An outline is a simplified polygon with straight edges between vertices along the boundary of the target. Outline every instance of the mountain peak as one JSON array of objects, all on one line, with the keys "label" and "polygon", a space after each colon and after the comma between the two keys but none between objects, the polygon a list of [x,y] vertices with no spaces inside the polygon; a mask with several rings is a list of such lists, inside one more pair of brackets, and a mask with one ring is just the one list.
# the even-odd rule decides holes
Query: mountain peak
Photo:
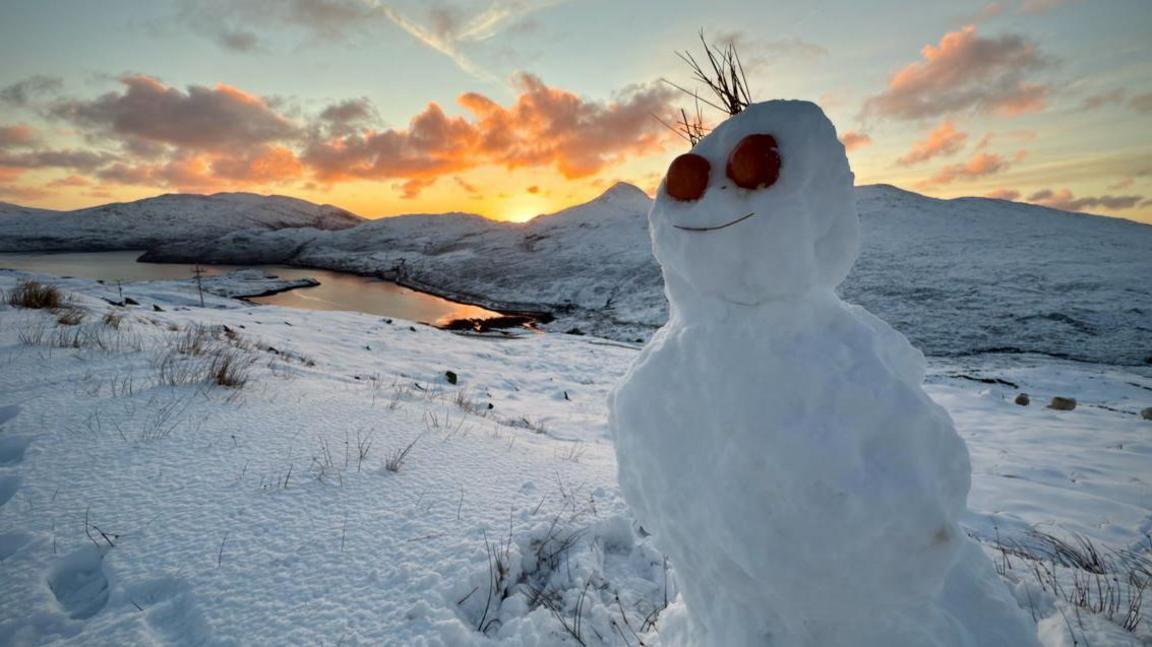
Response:
[{"label": "mountain peak", "polygon": [[650,199],[644,191],[635,185],[622,181],[618,181],[600,195],[596,200],[611,199],[636,199],[641,197],[646,200]]}]

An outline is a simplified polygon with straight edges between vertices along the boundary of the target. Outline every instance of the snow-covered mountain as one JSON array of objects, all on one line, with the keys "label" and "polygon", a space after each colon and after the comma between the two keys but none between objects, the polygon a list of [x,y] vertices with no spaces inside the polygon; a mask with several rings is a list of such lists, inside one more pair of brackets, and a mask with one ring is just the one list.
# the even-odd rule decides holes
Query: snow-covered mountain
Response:
[{"label": "snow-covered mountain", "polygon": [[307,227],[328,230],[352,227],[363,222],[359,216],[330,205],[317,205],[303,200],[282,196],[263,196],[247,193],[219,193],[212,195],[169,194],[127,203],[115,203],[71,211],[53,211],[0,203],[0,251],[53,250],[89,251],[94,250],[137,249],[180,240],[216,238],[237,230],[264,230]]},{"label": "snow-covered mountain", "polygon": [[[1022,350],[1112,363],[1141,364],[1152,354],[1152,227],[1138,223],[986,198],[934,199],[883,184],[856,189],[863,230],[861,257],[842,289],[846,299],[863,305],[895,325],[930,355],[959,355],[990,350]],[[502,223],[467,214],[413,215],[372,221],[341,231],[292,230],[235,232],[219,239],[161,246],[145,255],[148,260],[297,264],[380,275],[428,291],[498,309],[542,310],[557,315],[553,330],[572,329],[631,341],[645,337],[668,316],[660,271],[651,254],[645,217],[651,200],[636,187],[620,183],[593,201],[521,224]]]}]

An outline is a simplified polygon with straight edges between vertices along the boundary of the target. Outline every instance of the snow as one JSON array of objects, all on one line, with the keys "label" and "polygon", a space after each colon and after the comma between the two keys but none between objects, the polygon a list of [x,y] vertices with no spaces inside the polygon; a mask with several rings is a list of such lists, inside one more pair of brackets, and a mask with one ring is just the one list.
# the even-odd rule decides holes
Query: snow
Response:
[{"label": "snow", "polygon": [[[664,635],[670,644],[712,646],[1011,646],[1037,645],[1035,628],[997,575],[991,561],[958,525],[965,511],[971,470],[968,453],[946,412],[923,392],[924,358],[900,334],[862,308],[845,305],[833,292],[854,263],[859,236],[851,169],[833,126],[816,104],[791,100],[754,104],[719,125],[691,150],[712,168],[706,190],[697,200],[674,199],[662,184],[649,217],[654,253],[662,267],[672,316],[641,353],[610,400],[610,425],[615,439],[621,491],[642,524],[676,565],[687,619],[681,631]],[[731,154],[749,137],[771,134],[778,147],[781,174],[768,186],[742,188],[724,170]]]},{"label": "snow", "polygon": [[99,282],[100,289],[92,289],[90,281],[75,277],[64,278],[42,273],[0,269],[0,277],[8,277],[17,282],[30,280],[48,283],[67,289],[84,286],[89,294],[98,295],[108,303],[120,304],[127,298],[145,306],[176,303],[183,305],[199,304],[200,287],[205,295],[205,305],[220,308],[237,307],[236,298],[258,297],[295,289],[313,287],[320,284],[315,278],[284,279],[274,274],[256,269],[242,269],[222,273],[204,274],[199,287],[194,279],[123,282]]},{"label": "snow", "polygon": [[[1124,220],[1070,213],[1027,204],[978,198],[938,200],[888,186],[856,187],[861,229],[861,257],[840,290],[845,299],[877,313],[930,355],[956,356],[992,350],[1044,353],[1096,362],[1140,365],[1152,354],[1147,332],[1152,326],[1152,285],[1143,278],[1152,273],[1152,227]],[[237,232],[216,240],[164,245],[151,250],[145,259],[240,264],[290,264],[382,275],[421,290],[499,310],[547,311],[558,317],[549,329],[563,332],[572,329],[625,341],[645,340],[668,318],[663,281],[649,244],[646,217],[652,201],[638,188],[620,183],[591,202],[521,224],[501,223],[466,214],[416,215],[387,218],[332,233],[309,229]]]},{"label": "snow", "polygon": [[361,218],[342,209],[329,205],[316,205],[306,201],[283,196],[263,196],[247,193],[220,193],[212,195],[169,194],[128,203],[116,203],[71,211],[32,209],[0,202],[0,251],[83,251],[137,249],[183,240],[203,238],[213,239],[234,231],[303,228],[327,230],[351,227],[363,222]]},{"label": "snow", "polygon": [[202,281],[203,290],[223,297],[251,297],[264,296],[294,289],[319,286],[319,281],[313,278],[283,279],[274,274],[256,269],[245,269],[204,277]]},{"label": "snow", "polygon": [[[638,352],[627,345],[591,337],[535,335],[509,341],[463,337],[416,324],[355,313],[313,312],[250,304],[209,295],[203,310],[187,288],[124,283],[141,307],[115,308],[116,287],[68,278],[58,281],[89,314],[80,325],[103,336],[106,350],[25,344],[19,337],[40,327],[71,332],[48,313],[0,306],[0,644],[8,645],[234,644],[577,645],[560,620],[578,628],[587,645],[662,645],[661,632],[678,623],[678,571],[640,530],[620,497],[604,399]],[[1032,525],[1060,535],[1078,531],[1104,547],[1135,547],[1152,527],[1152,424],[1133,414],[1152,403],[1152,371],[1024,355],[991,355],[932,360],[927,393],[950,412],[972,452],[973,485],[965,527],[980,536],[1020,537]],[[201,324],[225,345],[224,325],[242,337],[256,362],[245,388],[157,385],[157,367],[175,340]],[[1146,620],[1133,635],[1099,615],[1080,613],[1032,586],[1046,647],[1073,644],[1061,610],[1083,645],[1129,645],[1152,639]],[[957,377],[1009,380],[1034,397],[1032,407],[1013,405],[1013,387]],[[1081,404],[1072,412],[1042,408],[1053,395],[1073,395]],[[420,437],[396,473],[383,467],[389,456]],[[373,444],[358,470],[357,439],[370,435]],[[1028,584],[1029,569],[1016,560],[1008,575]],[[498,588],[489,584],[496,562],[508,566]],[[101,322],[107,312],[124,315],[119,330]],[[17,275],[3,273],[0,288],[11,290]],[[460,375],[457,387],[445,382],[446,369]]]}]

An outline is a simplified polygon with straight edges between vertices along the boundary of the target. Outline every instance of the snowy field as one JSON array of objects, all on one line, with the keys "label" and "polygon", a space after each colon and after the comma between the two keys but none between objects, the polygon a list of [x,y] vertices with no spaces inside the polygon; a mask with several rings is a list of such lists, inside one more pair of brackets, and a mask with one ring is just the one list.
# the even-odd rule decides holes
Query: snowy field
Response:
[{"label": "snowy field", "polygon": [[[122,293],[141,305],[117,309],[118,288],[72,278],[62,282],[74,305],[60,312],[0,306],[0,645],[660,645],[660,626],[678,619],[676,571],[633,521],[618,494],[612,441],[607,436],[605,397],[637,353],[633,346],[591,337],[544,334],[510,340],[461,336],[421,325],[355,313],[311,312],[250,304],[210,295],[203,309],[189,282],[125,284]],[[1143,615],[1134,631],[1123,630],[1135,589],[1127,583],[1152,550],[1152,424],[1137,413],[1152,404],[1152,371],[1020,355],[989,355],[933,361],[927,390],[953,417],[972,454],[974,473],[967,526],[1002,568],[1022,606],[1037,616],[1044,645],[1152,645],[1152,591],[1134,608]],[[1065,559],[1034,562],[1017,554],[1052,548],[1035,530],[1070,541],[1082,536],[1111,558],[1102,579]],[[1073,603],[1083,581],[1116,582],[1116,596]],[[1076,397],[1080,406],[1069,412],[1043,407],[1055,395]],[[18,275],[0,274],[0,288],[11,294]],[[1012,403],[1019,391],[1031,394],[1030,407]]]}]

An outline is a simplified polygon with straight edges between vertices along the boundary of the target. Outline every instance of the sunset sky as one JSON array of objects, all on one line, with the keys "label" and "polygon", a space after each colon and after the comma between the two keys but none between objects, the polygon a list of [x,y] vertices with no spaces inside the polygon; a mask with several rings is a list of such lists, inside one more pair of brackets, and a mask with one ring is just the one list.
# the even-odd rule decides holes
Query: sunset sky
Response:
[{"label": "sunset sky", "polygon": [[660,78],[690,85],[689,73],[674,52],[699,48],[698,29],[717,42],[735,42],[746,66],[755,99],[802,98],[818,102],[838,126],[860,184],[885,182],[934,196],[988,195],[1152,222],[1152,3],[1147,0],[1004,0],[992,3],[801,0],[627,2],[614,0],[377,3],[363,0],[4,0],[0,16],[0,200],[31,206],[71,208],[173,192],[255,191],[331,203],[370,217],[418,212],[468,211],[516,221],[589,199],[620,179],[652,191],[671,158],[687,146],[655,120],[689,103]]}]

